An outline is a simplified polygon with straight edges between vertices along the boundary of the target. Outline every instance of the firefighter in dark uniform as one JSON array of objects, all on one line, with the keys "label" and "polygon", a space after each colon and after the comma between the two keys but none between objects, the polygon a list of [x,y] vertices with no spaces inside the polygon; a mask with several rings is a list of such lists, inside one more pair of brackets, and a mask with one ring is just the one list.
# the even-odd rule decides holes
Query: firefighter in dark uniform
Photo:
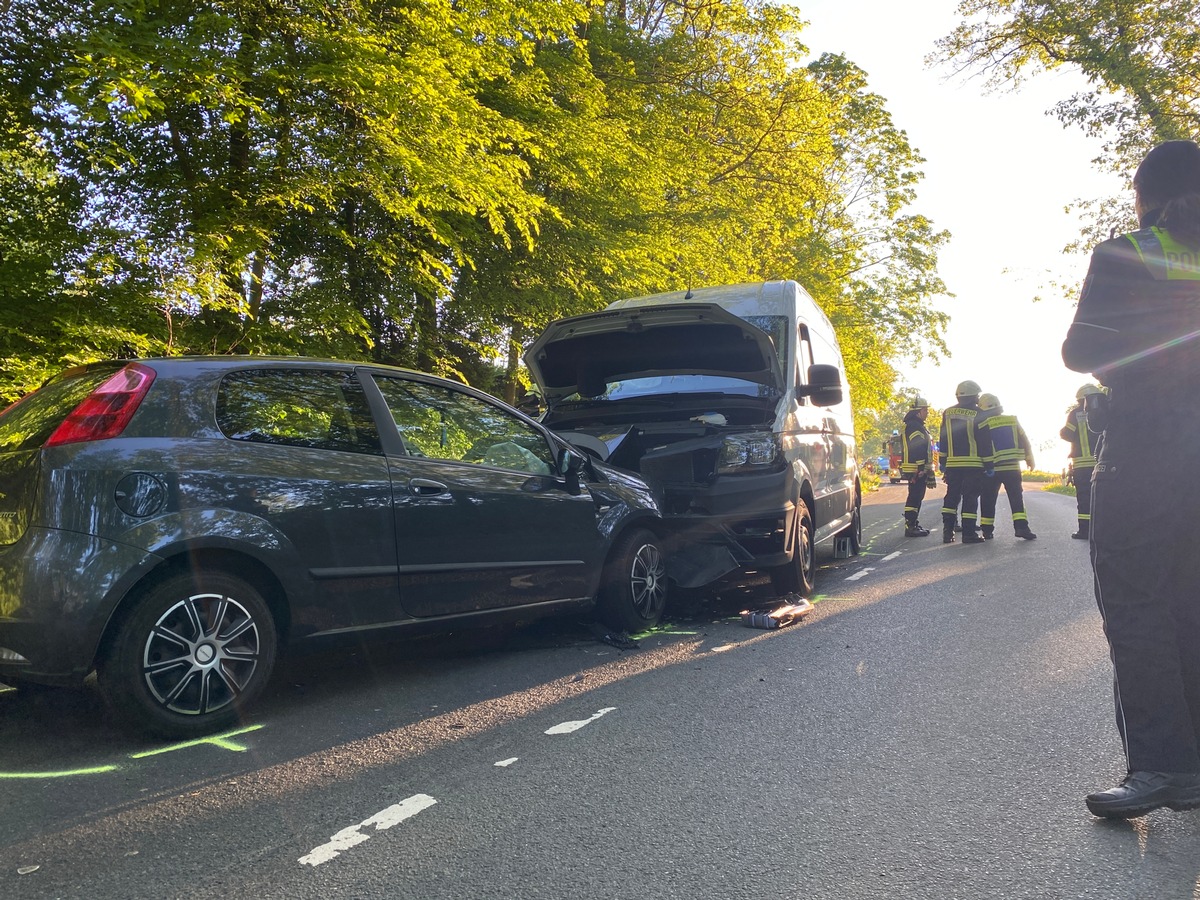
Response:
[{"label": "firefighter in dark uniform", "polygon": [[996,508],[1000,486],[1004,487],[1009,504],[1016,537],[1028,540],[1036,539],[1037,535],[1031,531],[1024,506],[1021,467],[1022,460],[1031,469],[1035,466],[1031,444],[1016,416],[1006,415],[997,397],[985,392],[978,399],[979,414],[976,419],[977,432],[985,432],[992,448],[994,477],[984,478],[980,498],[980,524],[983,537],[988,540],[993,539]]},{"label": "firefighter in dark uniform", "polygon": [[920,509],[930,482],[937,484],[930,458],[931,450],[931,437],[925,424],[929,411],[929,403],[925,398],[916,396],[904,418],[904,433],[902,447],[901,473],[910,480],[903,514],[906,522],[905,537],[929,536],[929,530],[922,527],[919,522]]},{"label": "firefighter in dark uniform", "polygon": [[1090,425],[1104,434],[1092,479],[1090,550],[1096,594],[1113,663],[1117,722],[1126,755],[1127,774],[1117,787],[1087,795],[1086,804],[1095,816],[1132,819],[1162,807],[1178,810],[1200,809],[1200,553],[1196,552],[1196,511],[1200,506],[1200,480],[1190,476],[1200,462],[1200,418],[1194,414],[1200,382],[1200,148],[1193,141],[1170,141],[1157,146],[1141,161],[1133,180],[1140,230],[1100,243],[1094,250],[1073,323],[1063,345],[1063,360],[1072,371],[1092,373],[1110,390],[1103,410],[1093,408],[1094,395],[1087,398]]},{"label": "firefighter in dark uniform", "polygon": [[943,529],[943,543],[954,543],[954,527],[960,503],[963,543],[981,543],[985,540],[978,532],[978,504],[983,478],[992,476],[991,446],[981,442],[975,426],[975,418],[978,413],[977,404],[980,388],[974,381],[960,382],[956,389],[957,405],[946,409],[942,415],[939,443],[941,450],[939,465],[943,472],[946,488],[942,509]]},{"label": "firefighter in dark uniform", "polygon": [[1060,436],[1071,444],[1072,476],[1076,491],[1078,526],[1071,538],[1086,540],[1090,537],[1091,513],[1091,480],[1096,461],[1095,454],[1099,444],[1100,432],[1090,427],[1086,405],[1087,397],[1091,395],[1102,395],[1103,391],[1094,384],[1085,384],[1076,393],[1077,405],[1068,415],[1066,424],[1060,431]]}]

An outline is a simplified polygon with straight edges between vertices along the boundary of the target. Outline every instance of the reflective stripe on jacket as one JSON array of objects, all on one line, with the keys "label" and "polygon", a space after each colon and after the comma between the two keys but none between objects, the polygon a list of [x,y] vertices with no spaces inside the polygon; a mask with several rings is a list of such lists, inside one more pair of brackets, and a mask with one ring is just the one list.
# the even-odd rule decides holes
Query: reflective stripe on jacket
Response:
[{"label": "reflective stripe on jacket", "polygon": [[981,452],[975,421],[979,410],[962,407],[952,407],[943,411],[940,435],[940,447],[946,468],[983,468],[985,462],[990,460],[990,444],[985,452]]},{"label": "reflective stripe on jacket", "polygon": [[993,465],[997,471],[1019,471],[1023,460],[1032,460],[1032,447],[1026,434],[1014,415],[999,414],[977,421],[977,430],[986,429],[992,448]]},{"label": "reflective stripe on jacket", "polygon": [[1100,435],[1089,427],[1086,409],[1081,404],[1069,414],[1066,424],[1060,432],[1060,436],[1071,443],[1071,454],[1072,462],[1075,467],[1094,467],[1096,463],[1095,448]]}]

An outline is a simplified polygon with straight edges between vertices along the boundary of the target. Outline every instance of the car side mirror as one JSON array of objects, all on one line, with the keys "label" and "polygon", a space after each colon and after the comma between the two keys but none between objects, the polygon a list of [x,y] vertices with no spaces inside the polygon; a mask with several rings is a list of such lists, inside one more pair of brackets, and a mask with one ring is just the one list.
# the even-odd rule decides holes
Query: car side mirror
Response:
[{"label": "car side mirror", "polygon": [[797,386],[797,396],[809,396],[815,406],[822,407],[828,407],[841,403],[844,395],[840,371],[836,366],[817,363],[808,368],[807,384]]},{"label": "car side mirror", "polygon": [[556,460],[558,473],[565,481],[567,492],[573,495],[578,495],[581,491],[581,473],[586,463],[586,458],[579,452],[571,448],[562,448],[559,452]]},{"label": "car side mirror", "polygon": [[573,449],[564,447],[559,452],[557,460],[557,468],[560,476],[578,475],[582,470],[585,463],[585,459],[583,455]]}]

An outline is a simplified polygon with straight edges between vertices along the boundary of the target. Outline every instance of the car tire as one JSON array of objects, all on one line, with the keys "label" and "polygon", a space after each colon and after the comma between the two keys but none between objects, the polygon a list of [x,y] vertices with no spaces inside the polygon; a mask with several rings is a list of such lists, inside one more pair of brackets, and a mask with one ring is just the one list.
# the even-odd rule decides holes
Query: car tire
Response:
[{"label": "car tire", "polygon": [[808,597],[814,590],[816,564],[813,519],[806,501],[802,499],[798,501],[794,522],[793,543],[793,559],[787,563],[771,570],[770,574],[773,588],[781,595],[795,593]]},{"label": "car tire", "polygon": [[638,633],[659,624],[665,609],[668,588],[664,555],[658,537],[647,529],[635,528],[622,535],[614,545],[603,574],[597,604],[597,616],[608,627],[631,633]]},{"label": "car tire", "polygon": [[149,586],[133,602],[121,620],[98,665],[99,685],[113,710],[140,730],[162,738],[189,738],[216,731],[238,722],[244,708],[260,694],[270,677],[277,655],[278,637],[272,612],[260,593],[246,581],[224,572],[179,572]]},{"label": "car tire", "polygon": [[860,553],[862,546],[862,524],[861,507],[858,503],[853,507],[851,524],[837,534],[837,538],[848,538],[850,554],[855,557]]}]

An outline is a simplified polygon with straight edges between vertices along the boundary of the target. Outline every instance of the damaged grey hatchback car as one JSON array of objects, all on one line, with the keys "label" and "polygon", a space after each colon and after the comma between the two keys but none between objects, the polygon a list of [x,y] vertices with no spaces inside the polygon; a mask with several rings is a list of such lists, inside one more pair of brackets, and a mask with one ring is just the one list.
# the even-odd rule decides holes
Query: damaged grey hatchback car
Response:
[{"label": "damaged grey hatchback car", "polygon": [[391,367],[306,359],[242,356],[118,361],[71,369],[0,414],[0,680],[16,684],[76,685],[96,669],[101,688],[116,709],[147,732],[170,737],[201,734],[229,724],[263,688],[284,643],[402,631],[434,630],[594,607],[609,625],[633,631],[656,622],[664,609],[667,585],[658,504],[639,477],[588,458],[532,420],[484,393],[441,378]]}]

